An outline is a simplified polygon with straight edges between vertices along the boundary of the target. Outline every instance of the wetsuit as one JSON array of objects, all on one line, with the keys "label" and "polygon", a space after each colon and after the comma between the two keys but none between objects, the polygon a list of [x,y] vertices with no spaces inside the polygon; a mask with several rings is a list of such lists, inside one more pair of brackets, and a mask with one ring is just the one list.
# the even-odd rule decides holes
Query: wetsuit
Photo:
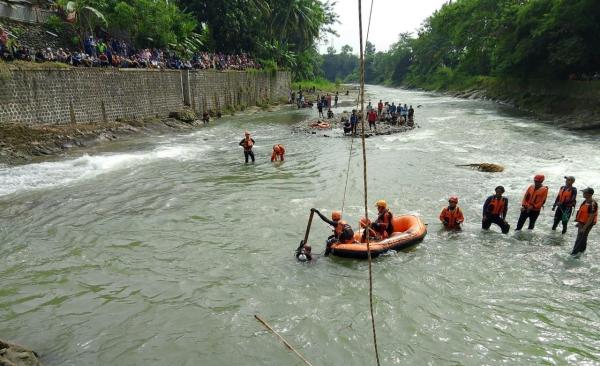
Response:
[{"label": "wetsuit", "polygon": [[507,234],[509,232],[510,226],[505,220],[506,215],[508,207],[508,199],[504,197],[499,197],[499,198],[495,195],[490,195],[486,200],[483,206],[483,211],[482,228],[486,230],[489,229],[492,223],[498,225],[501,229],[503,234]]},{"label": "wetsuit", "polygon": [[[597,223],[598,209],[598,205],[595,200],[591,200],[591,202],[584,201],[580,207],[578,211],[576,216],[576,220],[578,228],[578,232],[577,236],[571,255],[574,255],[585,252],[587,245],[587,240],[589,233],[593,227]],[[586,226],[586,224],[589,220],[590,216],[593,218],[590,224]]]},{"label": "wetsuit", "polygon": [[251,158],[252,162],[255,162],[255,158],[253,153],[252,148],[255,143],[255,142],[251,137],[249,140],[250,144],[245,138],[240,141],[239,145],[243,147],[244,151],[245,163],[248,163],[249,159],[249,157]]},{"label": "wetsuit", "polygon": [[562,234],[566,233],[567,229],[567,225],[570,218],[572,214],[573,209],[576,204],[577,189],[574,187],[562,186],[553,206],[555,209],[554,221],[553,223],[552,230],[556,230],[558,225],[562,220]]}]

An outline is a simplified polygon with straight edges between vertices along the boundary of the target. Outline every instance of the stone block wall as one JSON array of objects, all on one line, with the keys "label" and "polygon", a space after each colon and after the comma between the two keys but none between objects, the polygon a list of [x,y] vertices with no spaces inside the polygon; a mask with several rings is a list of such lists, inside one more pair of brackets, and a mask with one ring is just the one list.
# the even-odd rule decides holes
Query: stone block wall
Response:
[{"label": "stone block wall", "polygon": [[200,113],[206,110],[217,111],[287,98],[290,85],[290,75],[286,72],[279,72],[272,75],[266,72],[232,72],[123,69],[76,69],[28,70],[14,70],[6,75],[0,75],[0,123],[15,122],[30,124],[56,124],[102,122],[125,118],[165,117],[172,111],[176,111],[188,105]]}]

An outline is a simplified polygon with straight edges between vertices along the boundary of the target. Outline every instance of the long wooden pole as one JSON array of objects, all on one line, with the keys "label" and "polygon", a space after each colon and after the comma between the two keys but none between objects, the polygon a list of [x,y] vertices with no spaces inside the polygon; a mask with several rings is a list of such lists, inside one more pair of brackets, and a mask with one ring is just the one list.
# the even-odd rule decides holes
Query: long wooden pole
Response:
[{"label": "long wooden pole", "polygon": [[[368,223],[368,197],[367,174],[367,161],[366,152],[365,129],[365,121],[366,117],[364,109],[365,70],[364,50],[363,43],[362,20],[362,1],[358,0],[359,26],[360,52],[360,89],[361,111],[362,119],[361,124],[362,130],[361,141],[362,139],[363,171],[364,199],[365,218]],[[370,223],[365,227],[368,262],[369,288],[369,300],[371,321],[376,363],[379,366],[380,364],[374,315],[373,298],[372,262],[369,239],[370,227]],[[371,13],[372,11],[373,0],[371,1]],[[369,21],[369,29],[370,27],[370,19]],[[370,13],[369,20],[371,17]]]},{"label": "long wooden pole", "polygon": [[309,221],[308,221],[306,230],[303,242],[303,244],[307,244],[307,242],[309,235],[312,222],[313,217],[314,215],[314,211],[311,210],[310,216],[309,217]]},{"label": "long wooden pole", "polygon": [[291,344],[277,332],[263,319],[258,315],[254,315],[254,317],[281,340],[287,348],[296,354],[305,364],[309,366],[314,366],[297,351],[293,348]]}]

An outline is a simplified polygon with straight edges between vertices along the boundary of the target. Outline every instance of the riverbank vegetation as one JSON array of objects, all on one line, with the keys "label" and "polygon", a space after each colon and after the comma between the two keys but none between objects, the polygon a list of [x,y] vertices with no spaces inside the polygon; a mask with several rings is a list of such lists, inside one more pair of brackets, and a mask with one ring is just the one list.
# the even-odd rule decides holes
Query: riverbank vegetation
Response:
[{"label": "riverbank vegetation", "polygon": [[[387,52],[377,52],[372,44],[367,44],[365,51],[365,78],[368,83],[411,86],[440,90],[464,90],[481,84],[482,80],[492,78],[503,79],[588,80],[600,77],[600,11],[597,0],[564,1],[560,0],[536,0],[526,1],[504,0],[458,0],[444,5],[426,20],[416,36],[403,33]],[[324,57],[323,70],[328,80],[357,81],[358,57],[343,49],[339,55],[332,48]]]},{"label": "riverbank vegetation", "polygon": [[316,41],[328,33],[335,33],[331,27],[338,19],[329,0],[222,0],[218,1],[198,0],[155,1],[147,0],[58,0],[56,5],[61,11],[49,19],[48,26],[51,31],[69,38],[74,47],[83,48],[84,38],[92,34],[127,39],[137,48],[155,48],[168,49],[188,58],[194,53],[202,51],[231,54],[249,53],[263,65],[274,65],[278,68],[291,70],[296,80],[315,78],[320,75],[320,56],[316,48]]}]

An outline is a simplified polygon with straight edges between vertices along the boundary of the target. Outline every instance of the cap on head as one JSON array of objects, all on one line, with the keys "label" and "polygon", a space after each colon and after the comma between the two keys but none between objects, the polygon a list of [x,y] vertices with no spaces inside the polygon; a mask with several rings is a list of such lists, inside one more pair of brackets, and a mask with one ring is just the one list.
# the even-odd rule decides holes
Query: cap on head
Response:
[{"label": "cap on head", "polygon": [[594,189],[593,189],[589,187],[582,190],[582,191],[584,194],[588,194],[593,195],[594,193]]},{"label": "cap on head", "polygon": [[378,207],[387,208],[387,202],[384,200],[379,200],[376,202],[376,206]]},{"label": "cap on head", "polygon": [[458,197],[456,196],[452,196],[449,198],[449,202],[452,203],[458,203]]},{"label": "cap on head", "polygon": [[249,131],[245,131],[244,133],[247,137],[248,135],[249,137],[250,133]]},{"label": "cap on head", "polygon": [[495,189],[496,193],[498,191],[501,191],[501,193],[504,193],[505,191],[504,187],[500,185],[501,186],[497,186]]},{"label": "cap on head", "polygon": [[564,176],[565,179],[571,181],[571,182],[575,182],[575,177],[573,176]]},{"label": "cap on head", "polygon": [[332,211],[332,215],[331,216],[332,220],[337,221],[341,220],[342,212],[340,211]]},{"label": "cap on head", "polygon": [[545,176],[541,174],[539,174],[534,177],[534,182],[537,182],[541,183],[545,180]]}]

